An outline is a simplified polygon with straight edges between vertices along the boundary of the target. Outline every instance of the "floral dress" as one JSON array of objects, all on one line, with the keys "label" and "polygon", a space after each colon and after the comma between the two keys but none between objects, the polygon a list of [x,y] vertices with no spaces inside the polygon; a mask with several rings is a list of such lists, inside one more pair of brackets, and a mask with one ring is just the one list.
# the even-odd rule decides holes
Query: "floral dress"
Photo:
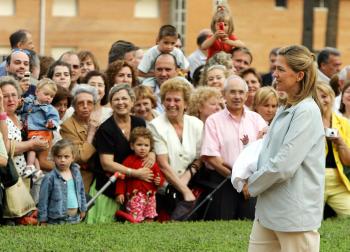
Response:
[{"label": "floral dress", "polygon": [[[14,140],[18,142],[20,142],[22,141],[21,130],[14,124],[12,120],[8,117],[6,120],[7,128],[8,126],[8,136],[9,140]],[[20,176],[22,176],[24,171],[26,167],[26,161],[23,153],[18,155],[14,156],[13,159],[16,169]]]}]

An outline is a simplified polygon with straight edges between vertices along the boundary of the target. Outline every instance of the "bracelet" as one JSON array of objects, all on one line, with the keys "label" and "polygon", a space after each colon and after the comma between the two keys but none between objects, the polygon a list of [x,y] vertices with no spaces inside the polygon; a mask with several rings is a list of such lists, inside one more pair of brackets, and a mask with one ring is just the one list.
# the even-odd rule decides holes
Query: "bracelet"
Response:
[{"label": "bracelet", "polygon": [[128,177],[131,177],[132,172],[130,168],[128,168],[126,174]]},{"label": "bracelet", "polygon": [[3,121],[7,119],[7,113],[5,112],[1,112],[0,115],[0,121]]}]

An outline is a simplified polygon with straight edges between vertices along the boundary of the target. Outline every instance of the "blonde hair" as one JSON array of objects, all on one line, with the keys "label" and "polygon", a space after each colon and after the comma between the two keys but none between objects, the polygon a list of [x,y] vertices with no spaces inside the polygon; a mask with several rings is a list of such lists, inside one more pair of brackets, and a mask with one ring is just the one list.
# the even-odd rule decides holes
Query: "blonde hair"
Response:
[{"label": "blonde hair", "polygon": [[193,116],[200,117],[199,109],[202,107],[205,102],[213,97],[218,98],[216,99],[220,100],[222,95],[219,90],[213,87],[203,86],[199,87],[192,92],[189,103],[188,110],[188,114]]},{"label": "blonde hair", "polygon": [[259,89],[258,90],[254,97],[253,108],[254,112],[258,106],[266,104],[269,100],[269,99],[273,98],[277,99],[276,100],[278,106],[279,98],[277,91],[272,87],[263,87]]},{"label": "blonde hair", "polygon": [[48,78],[44,78],[42,79],[37,83],[36,88],[38,90],[45,88],[46,88],[53,92],[54,93],[58,92],[57,91],[57,87],[56,83],[52,80]]},{"label": "blonde hair", "polygon": [[[317,81],[316,84],[316,92],[322,92],[331,97],[331,103],[329,109],[328,107],[328,111],[332,111],[333,106],[335,99],[335,93],[333,89],[332,89],[330,85],[322,81]],[[325,113],[327,112],[323,107],[321,104],[321,101],[317,98],[316,103],[318,104],[321,111],[322,116],[326,115]]]},{"label": "blonde hair", "polygon": [[291,46],[284,47],[278,50],[278,55],[283,56],[286,60],[288,66],[296,73],[301,72],[305,73],[304,74],[303,78],[299,81],[301,89],[299,93],[298,93],[292,97],[288,97],[287,106],[296,105],[304,99],[311,96],[315,99],[316,97],[316,77],[317,69],[315,61],[315,55],[309,51],[306,47],[298,45],[293,45]]},{"label": "blonde hair", "polygon": [[211,24],[210,26],[213,33],[217,32],[216,31],[216,23],[219,22],[223,22],[227,21],[228,25],[228,35],[232,35],[232,34],[234,31],[234,25],[231,13],[229,11],[227,8],[224,8],[224,9],[216,11],[212,18]]},{"label": "blonde hair", "polygon": [[157,107],[157,101],[156,97],[153,92],[151,88],[147,86],[141,85],[139,85],[133,88],[133,89],[135,96],[135,102],[141,99],[150,99],[152,105],[152,109],[153,108]]},{"label": "blonde hair", "polygon": [[182,79],[180,78],[173,78],[166,81],[161,85],[160,92],[161,99],[162,103],[165,101],[165,97],[168,92],[182,92],[185,103],[188,104],[190,99],[191,90],[191,86]]}]

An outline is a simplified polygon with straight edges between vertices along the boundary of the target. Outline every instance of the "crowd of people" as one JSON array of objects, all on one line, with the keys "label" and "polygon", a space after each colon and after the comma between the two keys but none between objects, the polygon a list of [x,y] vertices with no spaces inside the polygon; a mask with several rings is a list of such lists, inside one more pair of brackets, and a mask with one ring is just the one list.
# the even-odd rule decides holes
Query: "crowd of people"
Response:
[{"label": "crowd of people", "polygon": [[[252,67],[253,55],[235,33],[231,14],[227,6],[218,6],[209,29],[200,30],[197,39],[198,48],[187,57],[183,53],[176,28],[170,24],[160,27],[155,46],[145,52],[129,41],[119,40],[112,44],[108,54],[108,67],[102,71],[92,51],[66,52],[57,60],[35,53],[31,32],[20,29],[9,36],[12,52],[0,66],[0,112],[1,148],[9,152],[11,143],[15,149],[13,159],[19,176],[30,183],[31,195],[38,207],[38,221],[43,224],[76,223],[83,220],[88,223],[114,222],[116,213],[122,212],[137,222],[156,220],[184,220],[206,195],[216,189],[211,201],[206,202],[191,218],[208,220],[255,219],[250,242],[250,251],[257,251],[263,235],[278,237],[279,246],[289,246],[290,241],[283,243],[279,233],[314,230],[319,227],[325,202],[340,217],[350,217],[350,66],[341,69],[341,54],[336,48],[325,48],[319,52],[317,59],[309,50],[301,46],[273,48],[269,56],[270,72],[262,74]],[[235,161],[243,150],[258,139],[263,139],[263,147],[257,162],[257,169],[246,181],[242,192],[236,191],[228,179]],[[86,202],[103,187],[114,173],[119,174],[116,183],[108,187],[89,210]],[[30,212],[21,218],[37,218]],[[0,160],[10,158],[5,151]],[[4,224],[12,219],[2,219]]]}]

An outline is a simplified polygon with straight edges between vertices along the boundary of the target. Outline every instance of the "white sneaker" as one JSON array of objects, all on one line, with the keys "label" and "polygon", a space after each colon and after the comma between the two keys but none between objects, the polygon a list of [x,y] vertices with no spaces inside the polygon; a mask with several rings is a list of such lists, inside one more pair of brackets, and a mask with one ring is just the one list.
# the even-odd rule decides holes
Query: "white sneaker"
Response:
[{"label": "white sneaker", "polygon": [[37,173],[37,170],[35,166],[33,165],[27,165],[24,171],[23,170],[23,174],[22,177],[25,178],[29,177],[35,173],[36,171]]},{"label": "white sneaker", "polygon": [[41,170],[37,170],[37,171],[33,173],[32,179],[33,183],[37,182],[37,181],[42,179],[45,175],[44,174]]}]

